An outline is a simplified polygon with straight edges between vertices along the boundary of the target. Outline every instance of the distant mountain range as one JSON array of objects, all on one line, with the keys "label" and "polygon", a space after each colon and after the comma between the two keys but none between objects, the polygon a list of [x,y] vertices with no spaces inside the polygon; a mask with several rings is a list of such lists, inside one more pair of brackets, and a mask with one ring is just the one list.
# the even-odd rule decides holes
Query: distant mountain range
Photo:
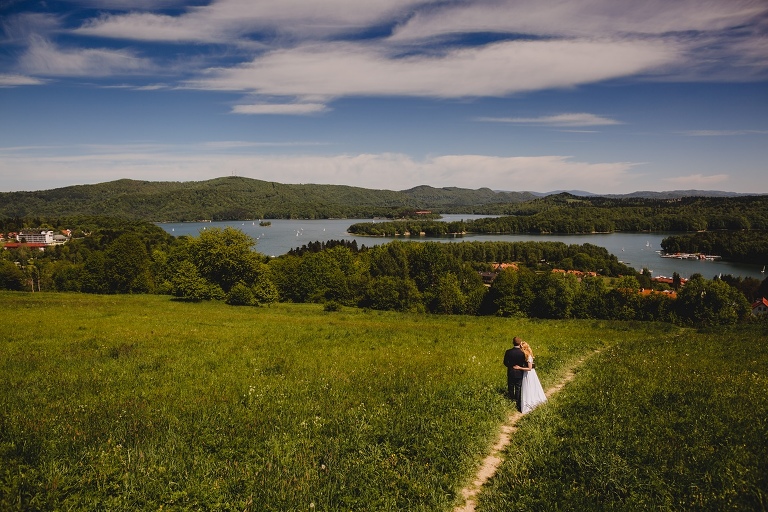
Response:
[{"label": "distant mountain range", "polygon": [[535,192],[530,193],[536,196],[541,197],[563,193],[584,197],[632,198],[663,199],[671,199],[683,197],[734,197],[756,195],[765,195],[763,194],[755,194],[739,193],[720,191],[688,190],[662,191],[664,192],[648,191],[640,191],[624,194],[597,194],[585,191],[577,190],[559,190],[545,193]]},{"label": "distant mountain range", "polygon": [[[428,210],[438,213],[492,214],[502,215],[512,213],[520,204],[565,192],[544,193],[500,191],[483,188],[474,190],[451,187],[440,188],[421,186],[401,191],[377,190],[349,186],[305,184],[291,185],[233,176],[197,182],[155,182],[124,179],[92,185],[79,185],[41,191],[0,193],[0,218],[85,216],[101,215],[153,221],[229,220],[276,218],[346,218],[397,217],[420,210]],[[688,190],[667,192],[636,192],[631,194],[602,196],[581,191],[568,191],[571,196],[639,199],[668,199],[691,196],[720,197],[747,195],[722,192]]]}]

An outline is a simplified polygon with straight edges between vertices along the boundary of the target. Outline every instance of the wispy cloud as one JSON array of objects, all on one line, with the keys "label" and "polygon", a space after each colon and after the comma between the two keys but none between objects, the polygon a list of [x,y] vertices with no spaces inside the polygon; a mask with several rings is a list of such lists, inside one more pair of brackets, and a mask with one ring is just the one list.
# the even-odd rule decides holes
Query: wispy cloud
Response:
[{"label": "wispy cloud", "polygon": [[318,97],[331,98],[345,96],[390,95],[450,98],[505,95],[518,92],[571,86],[631,75],[671,63],[679,56],[670,46],[644,41],[560,41],[520,41],[504,42],[477,47],[456,49],[437,56],[421,55],[398,58],[377,47],[352,43],[335,43],[311,45],[271,52],[258,57],[249,63],[229,68],[212,68],[201,78],[189,82],[188,86],[202,89],[244,91],[273,96]]},{"label": "wispy cloud", "polygon": [[0,74],[0,87],[10,87],[30,85],[41,85],[45,83],[43,80],[33,77],[15,74]]},{"label": "wispy cloud", "polygon": [[531,118],[513,117],[485,117],[477,118],[478,121],[518,124],[540,125],[544,126],[563,127],[600,126],[623,124],[621,122],[613,119],[588,113],[564,113],[561,114]]},{"label": "wispy cloud", "polygon": [[64,49],[59,47],[50,41],[39,37],[34,37],[26,51],[20,59],[20,68],[30,75],[55,76],[107,76],[115,74],[132,74],[140,72],[145,72],[153,68],[151,61],[137,56],[131,51],[94,48],[85,49],[79,48]]},{"label": "wispy cloud", "polygon": [[175,16],[145,12],[132,12],[127,14],[104,14],[97,18],[89,20],[81,27],[73,32],[82,35],[143,41],[170,42],[178,43],[185,42],[223,42],[232,41],[237,34],[228,33],[225,25],[208,23],[206,18],[201,16]]},{"label": "wispy cloud", "polygon": [[629,34],[664,35],[676,32],[722,30],[747,23],[754,18],[765,14],[768,9],[763,1],[751,0],[732,0],[728,2],[715,2],[708,0],[646,0],[642,2],[623,2],[619,4],[614,0],[557,0],[544,3],[536,0],[481,0],[467,3],[446,3],[440,8],[419,11],[396,30],[394,39],[417,39],[470,32],[488,32],[567,37],[619,36]]},{"label": "wispy cloud", "polygon": [[318,103],[294,103],[290,104],[244,104],[233,106],[232,113],[258,115],[304,115],[321,113],[329,110],[326,105]]},{"label": "wispy cloud", "polygon": [[304,39],[320,39],[364,30],[387,20],[398,19],[423,2],[418,0],[381,0],[374,2],[361,2],[353,0],[261,0],[257,2],[238,0],[216,0],[207,5],[188,8],[183,14],[176,16],[146,12],[134,12],[104,15],[88,21],[75,31],[79,34],[113,38],[158,41],[232,42],[248,35],[264,31],[272,33],[287,34]]},{"label": "wispy cloud", "polygon": [[[748,80],[768,75],[768,48],[764,21],[768,13],[768,4],[761,0],[694,0],[623,2],[619,5],[613,0],[556,0],[544,4],[536,0],[478,0],[471,2],[447,2],[435,0],[384,0],[362,3],[357,0],[214,0],[204,5],[189,5],[177,0],[80,0],[103,11],[66,32],[82,47],[52,45],[50,34],[64,32],[59,18],[29,13],[13,32],[15,41],[30,38],[30,48],[21,57],[20,66],[26,74],[65,76],[106,76],[146,69],[157,55],[142,56],[138,50],[118,50],[93,47],[94,37],[133,41],[167,43],[217,43],[230,60],[199,74],[201,61],[189,57],[195,50],[185,45],[185,65],[170,71],[181,77],[197,73],[198,78],[187,83],[196,88],[255,92],[294,99],[316,94],[324,98],[367,95],[432,96],[442,98],[492,96],[579,85],[639,75],[667,79],[715,76],[719,79]],[[495,33],[510,40],[493,44],[468,44],[456,35]],[[207,46],[200,44],[198,56],[212,57]],[[233,47],[241,64],[231,65]],[[440,47],[440,42],[450,42],[454,46]]]},{"label": "wispy cloud", "polygon": [[607,193],[626,182],[635,163],[613,162],[594,163],[579,161],[567,156],[531,156],[501,157],[485,155],[445,155],[419,159],[400,153],[309,155],[261,153],[270,143],[226,141],[179,147],[156,145],[95,146],[74,148],[6,148],[0,161],[0,174],[6,177],[2,186],[7,190],[17,190],[14,176],[23,176],[23,183],[39,182],[39,189],[47,189],[74,183],[97,183],[126,177],[155,181],[197,181],[231,174],[285,183],[344,184],[369,188],[403,190],[417,185],[454,186],[469,188],[489,187],[496,189],[543,191],[564,188],[583,188],[584,183],[593,184],[593,191]]},{"label": "wispy cloud", "polygon": [[697,137],[714,137],[729,136],[752,135],[768,135],[768,130],[691,130],[679,132],[683,135]]}]

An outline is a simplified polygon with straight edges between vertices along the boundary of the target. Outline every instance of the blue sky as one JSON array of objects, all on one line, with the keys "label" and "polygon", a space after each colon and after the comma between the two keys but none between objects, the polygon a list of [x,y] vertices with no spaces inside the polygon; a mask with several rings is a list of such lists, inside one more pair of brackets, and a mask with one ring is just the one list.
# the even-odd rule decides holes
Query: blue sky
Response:
[{"label": "blue sky", "polygon": [[692,189],[768,194],[768,3],[764,0],[440,0],[222,0],[187,2],[172,0],[0,0],[0,191],[40,190],[126,178],[155,181],[197,181],[233,175],[286,183],[320,183],[400,190],[419,185],[522,191],[584,190],[601,194]]}]

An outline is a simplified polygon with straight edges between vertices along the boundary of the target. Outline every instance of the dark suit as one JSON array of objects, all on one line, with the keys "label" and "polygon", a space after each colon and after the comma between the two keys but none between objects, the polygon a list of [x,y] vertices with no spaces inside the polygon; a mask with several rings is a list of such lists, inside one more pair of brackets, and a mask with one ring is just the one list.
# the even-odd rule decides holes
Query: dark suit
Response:
[{"label": "dark suit", "polygon": [[514,347],[505,351],[504,360],[504,364],[507,368],[507,376],[508,392],[509,398],[515,401],[518,411],[522,411],[521,404],[521,396],[522,382],[524,374],[524,370],[515,370],[513,366],[527,367],[526,357],[523,351],[518,347]]}]

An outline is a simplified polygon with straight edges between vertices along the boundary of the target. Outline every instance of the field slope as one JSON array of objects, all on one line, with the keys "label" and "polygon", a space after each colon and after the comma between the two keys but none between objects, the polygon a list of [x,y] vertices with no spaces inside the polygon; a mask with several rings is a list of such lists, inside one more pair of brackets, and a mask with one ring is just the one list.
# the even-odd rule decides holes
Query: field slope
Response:
[{"label": "field slope", "polygon": [[[686,407],[691,398],[679,390],[637,399],[646,410],[683,411],[667,436],[651,436],[653,428],[622,430],[632,413],[613,410],[635,347],[650,347],[649,338],[665,347],[665,380],[674,381],[676,364],[691,365],[697,333],[665,325],[576,322],[539,322],[513,319],[410,315],[352,310],[325,313],[320,306],[282,304],[269,308],[237,308],[218,303],[183,303],[159,296],[0,293],[0,306],[11,323],[0,344],[0,508],[4,510],[385,510],[452,510],[512,408],[503,395],[505,379],[500,357],[515,333],[529,340],[537,351],[537,366],[545,388],[559,381],[568,367],[583,355],[602,349],[558,396],[520,422],[521,441],[510,450],[528,462],[523,473],[501,473],[479,503],[488,510],[506,510],[521,482],[536,481],[546,491],[531,498],[556,500],[577,484],[593,494],[606,488],[617,469],[596,458],[604,449],[619,450],[602,439],[651,439],[657,444],[653,456],[684,446],[693,421]],[[752,446],[756,429],[765,433],[766,380],[751,367],[767,363],[765,353],[757,351],[748,363],[739,350],[738,396],[743,396],[738,417],[702,410],[701,422],[717,424],[712,452],[724,446],[739,465],[726,467],[747,487],[730,487],[728,492],[740,499],[765,496],[765,481],[753,475],[764,470],[765,446]],[[582,454],[576,463],[563,465],[551,479],[535,464],[551,446],[560,449],[570,438]],[[688,478],[684,467],[673,465],[662,473],[673,489],[696,482],[706,498],[710,484],[698,471]],[[597,421],[589,436],[571,426],[614,415],[616,423]],[[759,333],[744,330],[738,342],[755,343]],[[690,353],[684,357],[667,357],[677,344]],[[586,397],[595,386],[610,393]],[[705,336],[702,351],[712,343],[718,338]],[[563,471],[583,471],[592,471],[563,478]],[[728,443],[734,430],[739,444]],[[690,463],[687,450],[681,462]]]}]

